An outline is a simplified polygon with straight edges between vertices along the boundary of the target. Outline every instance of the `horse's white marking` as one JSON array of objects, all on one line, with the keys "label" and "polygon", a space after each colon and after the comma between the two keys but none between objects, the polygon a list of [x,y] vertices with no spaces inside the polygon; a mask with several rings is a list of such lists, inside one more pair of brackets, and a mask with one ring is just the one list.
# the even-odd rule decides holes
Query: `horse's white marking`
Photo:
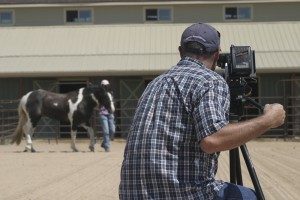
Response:
[{"label": "horse's white marking", "polygon": [[76,112],[78,104],[82,101],[83,97],[83,93],[82,95],[84,88],[80,88],[79,91],[77,98],[77,100],[74,104],[71,100],[71,99],[68,100],[69,106],[70,112],[69,110],[68,117],[71,123],[73,120],[73,114],[75,110]]},{"label": "horse's white marking", "polygon": [[111,111],[114,112],[115,110],[114,103],[113,102],[113,98],[111,94],[112,93],[107,92],[108,95],[110,100],[111,107]]},{"label": "horse's white marking", "polygon": [[22,107],[22,108],[25,112],[28,117],[28,114],[26,109],[26,105],[29,95],[33,92],[28,92],[27,94],[23,96],[20,103],[21,103]]},{"label": "horse's white marking", "polygon": [[32,133],[32,126],[30,121],[29,119],[25,125],[24,124],[23,130],[25,134],[26,141],[26,145],[25,148],[29,150],[31,150],[32,146],[31,133],[32,135],[31,131]]},{"label": "horse's white marking", "polygon": [[99,103],[97,99],[93,93],[92,92],[91,96],[93,100],[97,103],[98,106],[99,104]]},{"label": "horse's white marking", "polygon": [[58,103],[56,102],[52,104],[55,106],[58,106]]}]

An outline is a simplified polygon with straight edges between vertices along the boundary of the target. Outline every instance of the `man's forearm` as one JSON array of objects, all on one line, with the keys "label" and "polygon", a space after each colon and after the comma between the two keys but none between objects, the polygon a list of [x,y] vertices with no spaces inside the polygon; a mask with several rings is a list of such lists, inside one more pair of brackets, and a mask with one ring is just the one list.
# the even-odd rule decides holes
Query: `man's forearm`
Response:
[{"label": "man's forearm", "polygon": [[262,116],[249,120],[237,123],[231,123],[227,125],[221,129],[217,132],[203,139],[200,144],[201,148],[208,153],[218,152],[220,151],[229,150],[239,146],[259,136],[271,128],[271,124],[266,120],[264,116]]}]

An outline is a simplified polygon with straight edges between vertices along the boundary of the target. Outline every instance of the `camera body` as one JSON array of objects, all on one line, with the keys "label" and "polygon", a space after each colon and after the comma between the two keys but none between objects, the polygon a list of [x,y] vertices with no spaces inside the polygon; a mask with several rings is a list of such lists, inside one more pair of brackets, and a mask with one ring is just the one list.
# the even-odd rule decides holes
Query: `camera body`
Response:
[{"label": "camera body", "polygon": [[239,78],[246,77],[244,78],[251,77],[255,77],[256,75],[255,58],[255,53],[251,48],[250,46],[237,46],[231,45],[230,49],[230,53],[220,54],[220,56],[217,65],[221,68],[225,70],[225,77],[226,81],[229,79]]},{"label": "camera body", "polygon": [[256,82],[256,78],[255,53],[250,46],[237,46],[231,45],[230,49],[230,53],[220,54],[219,61],[218,59],[217,65],[224,70],[224,77],[229,87],[231,99],[230,106],[230,116],[235,116],[235,118],[240,118],[244,114],[243,110],[244,106],[244,100],[243,102],[244,97],[251,94],[252,88],[247,85],[250,83]]}]

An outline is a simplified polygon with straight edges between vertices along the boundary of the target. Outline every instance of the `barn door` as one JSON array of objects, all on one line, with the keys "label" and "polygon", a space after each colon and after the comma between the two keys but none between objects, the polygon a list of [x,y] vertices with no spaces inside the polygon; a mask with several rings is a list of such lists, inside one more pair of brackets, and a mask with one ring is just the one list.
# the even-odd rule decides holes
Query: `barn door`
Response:
[{"label": "barn door", "polygon": [[[59,121],[51,119],[47,117],[42,117],[38,124],[38,125],[35,131],[34,137],[39,138],[57,138],[59,135]],[[41,89],[48,90],[46,91],[58,92],[58,84],[57,80],[53,79],[50,79],[46,80],[34,80],[33,83],[33,88],[34,90]]]},{"label": "barn door", "polygon": [[120,124],[120,129],[122,133],[122,136],[126,137],[132,121],[139,98],[141,95],[145,87],[144,84],[144,80],[142,79],[124,79],[120,81],[120,107],[121,111],[120,116],[121,117]]}]

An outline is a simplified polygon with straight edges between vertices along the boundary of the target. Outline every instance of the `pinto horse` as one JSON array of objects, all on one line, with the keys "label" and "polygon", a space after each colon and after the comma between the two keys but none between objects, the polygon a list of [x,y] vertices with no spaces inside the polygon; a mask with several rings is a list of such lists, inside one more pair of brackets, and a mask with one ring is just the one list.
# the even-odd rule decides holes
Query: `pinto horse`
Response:
[{"label": "pinto horse", "polygon": [[90,85],[89,86],[75,91],[64,94],[60,94],[47,91],[41,89],[29,92],[21,98],[18,109],[19,117],[19,121],[11,143],[15,143],[19,145],[24,134],[27,143],[24,151],[36,152],[33,147],[31,138],[38,121],[44,116],[64,122],[69,122],[71,126],[71,147],[74,152],[78,151],[75,144],[77,129],[80,126],[88,131],[90,138],[89,150],[94,151],[95,140],[94,137],[94,131],[89,122],[93,113],[93,109],[97,106],[105,106],[110,112],[114,112],[114,106],[111,94],[105,90],[101,85]]}]

